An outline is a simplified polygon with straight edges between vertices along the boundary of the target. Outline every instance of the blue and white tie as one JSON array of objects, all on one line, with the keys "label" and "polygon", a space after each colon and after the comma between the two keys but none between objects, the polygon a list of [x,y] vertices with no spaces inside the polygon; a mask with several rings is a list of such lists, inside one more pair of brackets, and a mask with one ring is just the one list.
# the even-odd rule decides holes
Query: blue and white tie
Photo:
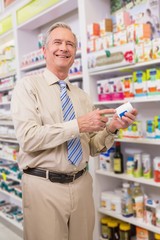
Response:
[{"label": "blue and white tie", "polygon": [[[60,82],[59,80],[60,90],[60,100],[61,98],[63,116],[64,121],[69,121],[75,119],[75,114],[74,110],[73,105],[67,93],[67,89],[66,82],[62,80]],[[79,164],[82,159],[82,148],[81,144],[80,139],[79,137],[72,139],[68,141],[67,140],[68,155],[68,159],[72,164],[77,165]]]}]

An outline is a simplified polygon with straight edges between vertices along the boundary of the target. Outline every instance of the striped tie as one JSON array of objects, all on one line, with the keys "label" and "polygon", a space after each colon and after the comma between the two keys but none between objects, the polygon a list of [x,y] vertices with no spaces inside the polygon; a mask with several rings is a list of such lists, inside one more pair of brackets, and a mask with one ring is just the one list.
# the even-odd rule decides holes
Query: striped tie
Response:
[{"label": "striped tie", "polygon": [[[74,110],[73,105],[68,95],[67,94],[67,89],[66,82],[64,81],[59,81],[60,89],[60,97],[62,105],[63,117],[64,121],[69,121],[75,119],[75,114]],[[82,148],[80,140],[80,138],[78,137],[71,140],[67,141],[68,155],[68,159],[72,164],[77,165],[79,164],[82,159]]]}]

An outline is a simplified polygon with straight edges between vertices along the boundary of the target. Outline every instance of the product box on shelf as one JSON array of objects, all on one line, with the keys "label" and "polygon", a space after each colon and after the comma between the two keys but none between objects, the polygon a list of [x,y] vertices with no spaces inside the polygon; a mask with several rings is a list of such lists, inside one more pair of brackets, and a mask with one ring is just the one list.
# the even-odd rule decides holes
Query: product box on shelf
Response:
[{"label": "product box on shelf", "polygon": [[153,39],[152,42],[152,59],[159,59],[160,57],[160,38],[155,38],[157,39]]},{"label": "product box on shelf", "polygon": [[123,82],[122,77],[115,77],[117,78],[113,78],[109,80],[110,89],[111,99],[114,100],[122,100],[124,99],[123,88]]},{"label": "product box on shelf", "polygon": [[98,100],[101,101],[119,100],[123,100],[124,99],[123,88],[123,82],[122,77],[118,77],[116,78],[105,80],[101,80],[97,81],[97,86]]},{"label": "product box on shelf", "polygon": [[145,40],[150,40],[151,38],[151,28],[149,24],[135,24],[135,39],[136,43],[139,43],[144,41]]},{"label": "product box on shelf", "polygon": [[144,214],[145,212],[144,216],[144,220],[145,222],[150,224],[152,225],[156,225],[156,211],[159,206],[159,202],[155,200],[148,198],[147,198],[145,202],[144,209],[145,207]]},{"label": "product box on shelf", "polygon": [[123,86],[123,90],[124,98],[133,98],[134,96],[134,85],[132,75],[127,75],[129,76],[125,76],[122,78]]},{"label": "product box on shelf", "polygon": [[135,98],[136,97],[140,97],[147,96],[147,85],[146,76],[146,72],[142,71],[136,71],[134,72],[133,73],[134,89]]},{"label": "product box on shelf", "polygon": [[142,125],[142,121],[136,120],[138,121],[134,121],[128,128],[124,129],[120,129],[118,137],[121,138],[142,138],[143,136]]},{"label": "product box on shelf", "polygon": [[97,81],[97,88],[98,100],[101,101],[108,101],[112,100],[111,97],[110,85],[108,80],[101,80]]},{"label": "product box on shelf", "polygon": [[134,64],[134,43],[129,43],[124,45],[110,48],[100,51],[93,53],[88,54],[88,67],[90,68],[94,68],[94,70],[103,69],[108,69],[120,67],[129,65]]},{"label": "product box on shelf", "polygon": [[105,36],[108,32],[112,32],[113,31],[113,27],[112,20],[110,19],[104,18],[106,19],[102,19],[99,24],[100,24],[100,36]]},{"label": "product box on shelf", "polygon": [[122,9],[116,12],[112,15],[113,29],[114,32],[118,32],[126,29],[127,26],[131,24],[131,20],[129,12],[124,10],[125,9]]},{"label": "product box on shelf", "polygon": [[88,39],[90,39],[94,38],[98,36],[100,36],[100,24],[98,23],[92,23],[88,25],[87,26],[87,35]]},{"label": "product box on shelf", "polygon": [[148,69],[146,70],[147,86],[147,92],[148,96],[151,96],[160,95],[160,70],[157,68],[151,68],[153,69]]},{"label": "product box on shelf", "polygon": [[108,48],[113,47],[114,43],[113,38],[113,33],[111,32],[112,33],[107,33],[107,35],[102,37],[102,43],[103,49],[107,49]]},{"label": "product box on shelf", "polygon": [[151,61],[152,59],[152,41],[150,40],[146,41],[144,41],[144,61]]},{"label": "product box on shelf", "polygon": [[124,31],[117,32],[113,34],[114,40],[114,45],[115,47],[118,46],[125,44],[127,44],[127,34],[126,30],[122,30]]},{"label": "product box on shelf", "polygon": [[160,115],[157,115],[155,116],[154,117],[155,131],[155,137],[158,139],[160,139]]}]

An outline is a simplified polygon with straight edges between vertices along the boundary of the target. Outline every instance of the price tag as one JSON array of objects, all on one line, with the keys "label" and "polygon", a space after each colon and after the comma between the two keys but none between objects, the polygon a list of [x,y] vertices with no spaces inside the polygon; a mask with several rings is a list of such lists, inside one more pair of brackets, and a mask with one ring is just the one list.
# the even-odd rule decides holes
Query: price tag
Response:
[{"label": "price tag", "polygon": [[2,176],[2,178],[5,182],[7,180],[7,176],[3,171]]}]

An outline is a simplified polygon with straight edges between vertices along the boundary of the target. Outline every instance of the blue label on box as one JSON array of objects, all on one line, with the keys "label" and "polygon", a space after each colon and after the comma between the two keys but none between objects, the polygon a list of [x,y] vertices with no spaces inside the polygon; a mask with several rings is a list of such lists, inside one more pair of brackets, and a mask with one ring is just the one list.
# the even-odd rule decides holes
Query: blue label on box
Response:
[{"label": "blue label on box", "polygon": [[122,118],[127,111],[126,109],[125,111],[119,114],[120,118]]}]

